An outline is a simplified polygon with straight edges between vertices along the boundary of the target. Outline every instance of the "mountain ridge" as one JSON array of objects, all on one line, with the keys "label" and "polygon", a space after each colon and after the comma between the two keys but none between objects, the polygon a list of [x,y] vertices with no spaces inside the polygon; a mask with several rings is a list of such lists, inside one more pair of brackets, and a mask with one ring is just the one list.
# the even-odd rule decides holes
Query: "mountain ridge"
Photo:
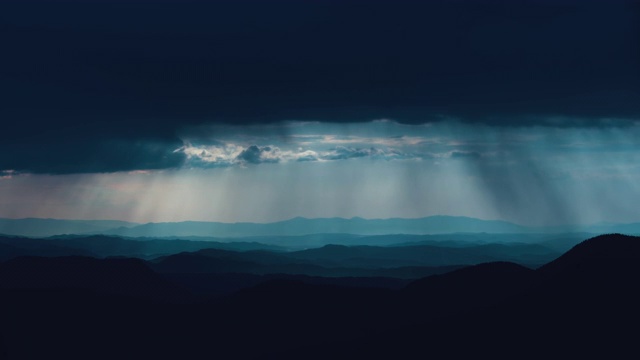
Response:
[{"label": "mountain ridge", "polygon": [[152,237],[163,236],[207,236],[230,237],[267,236],[290,236],[309,235],[323,233],[331,234],[344,233],[359,235],[414,234],[437,234],[459,232],[489,232],[493,233],[530,232],[529,228],[501,220],[484,220],[466,217],[448,216],[438,216],[406,219],[402,218],[377,219],[347,218],[317,218],[311,219],[299,217],[272,223],[251,223],[247,222],[237,223],[205,222],[190,221],[182,222],[148,223],[126,228],[113,229],[101,232],[108,235],[133,236],[137,237],[144,236]]},{"label": "mountain ridge", "polygon": [[[400,288],[401,281],[346,279],[342,281],[316,279],[310,282],[299,276],[244,276],[237,274],[164,274],[156,272],[141,260],[96,259],[76,257],[56,258],[21,258],[0,264],[0,301],[6,310],[4,344],[10,354],[29,354],[20,358],[41,358],[51,354],[80,359],[96,349],[107,349],[110,358],[124,351],[148,357],[200,358],[214,349],[219,356],[233,358],[316,358],[413,358],[426,348],[435,357],[470,357],[479,353],[499,355],[493,358],[513,358],[514,354],[524,354],[523,358],[539,358],[553,353],[584,356],[601,349],[603,356],[618,348],[622,354],[637,350],[634,333],[627,330],[640,319],[637,305],[640,295],[636,281],[640,272],[640,238],[614,234],[589,238],[548,264],[556,264],[556,269],[539,268],[534,270],[504,261],[484,263],[416,280]],[[226,296],[211,298],[193,298],[191,294],[221,291],[234,291]],[[203,255],[226,257],[226,251],[206,250]],[[244,289],[228,288],[239,281],[247,285]],[[68,288],[94,292],[68,292]],[[626,259],[623,266],[615,266],[621,259]],[[33,347],[34,341],[47,346]],[[343,248],[330,246],[329,251]]]},{"label": "mountain ridge", "polygon": [[28,218],[18,219],[0,218],[0,234],[16,236],[45,237],[64,235],[113,235],[127,237],[180,237],[191,236],[227,238],[270,236],[305,236],[319,234],[348,234],[353,236],[400,235],[432,235],[478,233],[505,234],[538,234],[587,233],[591,234],[614,233],[640,234],[640,223],[598,223],[591,225],[535,226],[526,226],[503,220],[487,220],[464,216],[434,215],[420,218],[400,218],[396,217],[386,218],[366,219],[359,217],[344,218],[338,217],[316,218],[297,217],[280,221],[263,223],[253,222],[231,222],[199,221],[155,222],[141,223],[113,220],[75,220]]}]

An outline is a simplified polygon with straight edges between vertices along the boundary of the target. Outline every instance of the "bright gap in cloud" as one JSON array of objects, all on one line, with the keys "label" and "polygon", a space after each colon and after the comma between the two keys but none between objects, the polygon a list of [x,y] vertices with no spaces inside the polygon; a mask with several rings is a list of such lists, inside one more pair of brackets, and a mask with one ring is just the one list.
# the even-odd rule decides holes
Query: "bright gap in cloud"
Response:
[{"label": "bright gap in cloud", "polygon": [[621,128],[555,128],[549,127],[511,128],[447,123],[424,126],[411,126],[385,122],[352,124],[288,123],[267,127],[212,127],[191,136],[183,135],[184,147],[180,149],[189,157],[183,168],[177,169],[77,175],[33,175],[4,171],[0,177],[0,216],[102,219],[121,219],[139,222],[197,220],[234,222],[239,221],[269,222],[296,217],[362,217],[366,218],[415,217],[444,214],[508,220],[527,225],[589,223],[601,221],[622,222],[640,221],[636,207],[640,197],[640,125]]}]

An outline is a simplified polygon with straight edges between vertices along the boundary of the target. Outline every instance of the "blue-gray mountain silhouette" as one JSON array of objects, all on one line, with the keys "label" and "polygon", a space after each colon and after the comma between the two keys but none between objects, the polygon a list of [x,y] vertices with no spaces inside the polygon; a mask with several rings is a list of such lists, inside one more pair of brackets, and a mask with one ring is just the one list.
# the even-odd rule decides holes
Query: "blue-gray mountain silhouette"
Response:
[{"label": "blue-gray mountain silhouette", "polygon": [[423,234],[465,232],[518,233],[531,231],[528,228],[504,221],[489,221],[465,217],[443,216],[433,216],[425,218],[409,219],[396,218],[392,219],[375,219],[371,220],[359,218],[346,219],[342,218],[325,218],[309,219],[299,217],[284,221],[264,224],[254,223],[236,223],[196,222],[192,221],[173,223],[152,223],[129,227],[122,227],[102,232],[103,234],[140,237],[185,236],[197,235],[202,236],[231,237],[262,236],[293,236],[324,233],[341,233],[367,235],[400,234]]},{"label": "blue-gray mountain silhouette", "polygon": [[44,237],[63,234],[77,234],[92,233],[104,231],[118,227],[124,228],[139,225],[135,223],[123,221],[109,220],[72,220],[50,219],[34,218],[14,219],[0,218],[0,234],[39,237]]}]

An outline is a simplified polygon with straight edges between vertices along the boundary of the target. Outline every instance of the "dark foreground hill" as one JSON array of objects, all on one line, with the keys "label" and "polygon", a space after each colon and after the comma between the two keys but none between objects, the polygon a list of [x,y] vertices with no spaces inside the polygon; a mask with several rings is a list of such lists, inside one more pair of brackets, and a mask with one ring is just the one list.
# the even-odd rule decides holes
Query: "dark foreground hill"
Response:
[{"label": "dark foreground hill", "polygon": [[570,274],[575,273],[577,275],[586,270],[604,273],[614,271],[625,274],[622,270],[627,269],[633,272],[638,265],[637,263],[640,252],[640,244],[639,237],[616,234],[598,236],[587,240],[577,245],[567,252],[555,260],[541,267],[540,271],[551,276],[561,274]]},{"label": "dark foreground hill", "polygon": [[102,294],[127,296],[132,297],[145,297],[165,301],[177,301],[188,298],[188,290],[169,281],[153,271],[142,261],[138,259],[98,259],[87,257],[19,257],[0,264],[0,288],[7,289],[28,289],[32,290],[47,289],[67,289],[84,290]]},{"label": "dark foreground hill", "polygon": [[[288,359],[365,358],[456,358],[467,357],[518,358],[567,357],[634,358],[638,355],[636,327],[640,320],[640,286],[637,280],[640,275],[640,238],[606,235],[587,240],[556,260],[535,271],[515,264],[502,262],[482,264],[415,281],[401,290],[359,287],[322,283],[309,283],[299,279],[269,281],[219,299],[186,303],[161,301],[133,292],[127,296],[108,294],[98,287],[89,292],[75,289],[71,280],[62,287],[39,286],[15,287],[20,281],[0,290],[0,310],[3,321],[0,327],[0,352],[12,358],[169,358],[284,358]],[[139,265],[127,263],[115,272],[125,282],[129,268],[139,272]],[[163,287],[174,288],[174,284],[148,280]],[[84,271],[80,267],[66,273],[73,280],[74,273]],[[141,284],[134,279],[148,276],[135,275],[131,283]],[[39,272],[33,269],[25,273],[36,276]],[[89,271],[86,280],[100,271]],[[0,268],[0,273],[7,277],[7,268]],[[145,272],[152,280],[155,273]]]},{"label": "dark foreground hill", "polygon": [[497,261],[512,261],[531,266],[542,264],[560,255],[545,247],[534,244],[488,244],[472,246],[454,246],[446,244],[441,246],[429,245],[401,246],[395,247],[327,245],[321,248],[290,252],[248,251],[238,252],[216,249],[206,249],[193,252],[186,252],[159,258],[152,260],[152,267],[161,273],[219,273],[238,272],[256,274],[272,274],[276,273],[303,274],[314,276],[385,276],[409,278],[418,278],[407,269],[412,268],[424,276],[441,273],[441,269],[451,269],[455,266],[476,264]]},{"label": "dark foreground hill", "polygon": [[[355,340],[339,341],[328,346],[301,349],[299,353],[312,352],[315,358],[322,358],[333,353],[349,356],[411,358],[426,353],[437,358],[484,357],[502,358],[587,357],[627,358],[637,356],[635,327],[640,319],[640,284],[637,280],[640,276],[640,238],[616,234],[595,237],[576,246],[562,256],[537,270],[533,271],[508,263],[483,264],[416,281],[405,288],[408,313],[417,321],[393,330],[385,329],[374,335]],[[294,357],[292,352],[284,352],[285,357]]]}]

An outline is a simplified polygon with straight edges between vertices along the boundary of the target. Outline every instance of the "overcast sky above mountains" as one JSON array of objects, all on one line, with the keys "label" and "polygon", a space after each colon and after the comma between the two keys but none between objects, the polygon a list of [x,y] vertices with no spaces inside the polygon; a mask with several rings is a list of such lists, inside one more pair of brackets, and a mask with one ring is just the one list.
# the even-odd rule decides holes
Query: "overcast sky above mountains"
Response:
[{"label": "overcast sky above mountains", "polygon": [[268,222],[296,217],[417,217],[444,214],[508,220],[525,225],[640,221],[634,207],[640,199],[640,7],[637,1],[432,1],[428,2],[390,1],[191,1],[65,2],[5,1],[0,7],[0,24],[5,40],[5,55],[0,61],[3,130],[0,134],[0,217],[39,217],[124,220],[137,222],[195,220]]}]

